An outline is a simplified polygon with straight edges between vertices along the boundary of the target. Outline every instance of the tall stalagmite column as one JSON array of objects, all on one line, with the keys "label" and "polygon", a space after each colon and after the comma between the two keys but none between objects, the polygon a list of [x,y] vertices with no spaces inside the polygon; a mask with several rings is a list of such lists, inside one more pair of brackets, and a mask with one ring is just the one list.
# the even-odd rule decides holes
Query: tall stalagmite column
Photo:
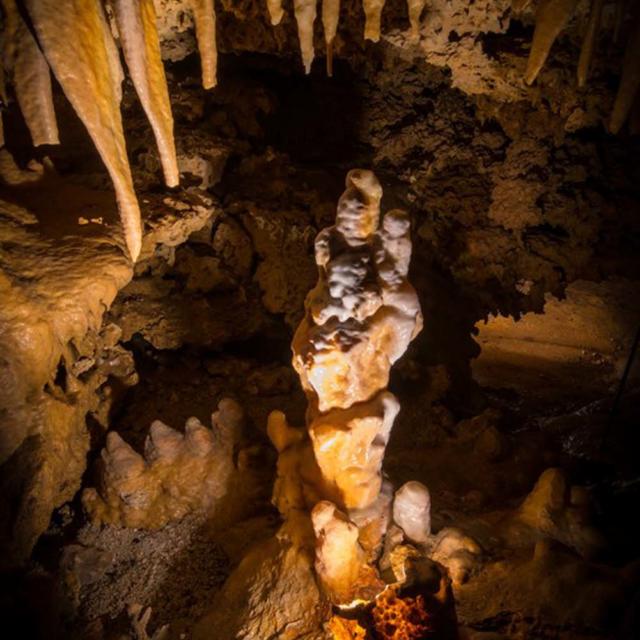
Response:
[{"label": "tall stalagmite column", "polygon": [[320,232],[315,243],[315,257],[319,272],[318,285],[306,296],[305,315],[292,342],[294,367],[300,376],[308,401],[306,432],[289,426],[281,412],[274,412],[269,418],[269,433],[280,454],[274,500],[288,523],[298,522],[302,530],[310,512],[315,542],[316,570],[322,584],[334,604],[347,604],[358,598],[370,599],[382,586],[370,562],[379,549],[390,517],[393,490],[383,480],[381,470],[385,449],[400,403],[387,389],[390,369],[422,327],[422,316],[416,292],[407,279],[411,250],[410,223],[406,213],[392,209],[380,219],[381,186],[372,171],[352,170],[346,177],[346,189],[338,202],[336,224]]}]

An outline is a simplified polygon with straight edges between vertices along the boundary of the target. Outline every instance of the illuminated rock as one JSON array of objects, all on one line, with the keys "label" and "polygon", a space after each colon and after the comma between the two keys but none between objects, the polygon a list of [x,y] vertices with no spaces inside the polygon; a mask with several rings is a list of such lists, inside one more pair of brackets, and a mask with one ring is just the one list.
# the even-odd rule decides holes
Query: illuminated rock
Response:
[{"label": "illuminated rock", "polygon": [[554,42],[573,14],[579,0],[541,0],[536,12],[536,25],[525,74],[525,84],[532,84],[545,63]]},{"label": "illuminated rock", "polygon": [[386,0],[363,0],[363,7],[365,15],[365,27],[364,38],[373,42],[378,42],[380,37],[381,25],[381,18],[382,10]]},{"label": "illuminated rock", "polygon": [[331,78],[333,71],[333,42],[336,36],[340,11],[340,0],[322,0],[322,19],[326,48],[326,55],[327,75]]},{"label": "illuminated rock", "polygon": [[311,515],[316,541],[316,552],[315,569],[324,590],[334,604],[349,605],[355,600],[373,598],[382,590],[383,584],[372,567],[367,564],[366,555],[358,541],[359,532],[357,526],[330,501],[321,501],[314,508]]},{"label": "illuminated rock", "polygon": [[430,558],[446,567],[454,585],[458,586],[466,582],[472,572],[478,564],[481,558],[482,550],[479,544],[472,538],[456,528],[444,528],[437,535],[430,553]]},{"label": "illuminated rock", "polygon": [[387,530],[392,517],[393,485],[387,481],[383,481],[381,489],[375,501],[364,509],[351,509],[348,513],[350,520],[359,527],[359,542],[372,561],[378,559]]},{"label": "illuminated rock", "polygon": [[431,502],[429,491],[422,483],[415,481],[408,481],[396,492],[393,507],[393,518],[395,523],[402,528],[409,540],[416,543],[425,543],[429,538],[431,531],[431,516],[430,512]]},{"label": "illuminated rock", "polygon": [[379,229],[379,206],[382,190],[374,174],[368,171],[356,170],[349,172],[346,182],[347,189],[339,200],[335,226],[323,230],[317,237],[315,250],[319,273],[319,282],[308,296],[305,305],[307,312],[293,339],[294,364],[313,409],[322,412],[335,408],[347,408],[356,403],[368,401],[378,392],[386,388],[391,366],[404,353],[409,343],[422,328],[422,317],[416,292],[406,279],[411,252],[409,221],[405,213],[393,210],[386,214]]},{"label": "illuminated rock", "polygon": [[122,47],[127,65],[137,93],[153,129],[157,144],[167,186],[174,187],[179,184],[179,177],[173,133],[173,120],[157,31],[155,25],[156,15],[152,0],[114,0],[113,3]]},{"label": "illuminated rock", "polygon": [[[292,341],[293,361],[309,401],[306,430],[291,428],[281,412],[272,412],[267,430],[280,455],[273,499],[290,527],[292,519],[304,524],[304,515],[310,511],[316,540],[316,571],[326,592],[334,603],[347,604],[356,599],[371,600],[383,586],[374,568],[367,563],[380,552],[391,513],[392,486],[383,483],[381,467],[390,432],[400,406],[395,396],[386,390],[390,368],[423,326],[417,294],[406,278],[411,254],[409,217],[402,211],[389,211],[380,223],[381,186],[372,171],[354,170],[347,175],[345,191],[339,201],[335,226],[320,231],[315,244],[315,255],[320,280],[305,301],[306,313]],[[424,524],[424,503],[420,515]]]},{"label": "illuminated rock", "polygon": [[294,12],[297,24],[299,42],[305,73],[310,74],[311,66],[315,55],[313,41],[314,23],[317,15],[316,0],[294,0]]},{"label": "illuminated rock", "polygon": [[304,430],[289,426],[284,415],[278,411],[273,411],[268,418],[268,435],[279,453],[277,467],[277,475],[273,491],[273,502],[285,519],[291,516],[293,512],[307,513],[321,498],[324,492],[320,491],[323,485],[321,474],[314,456],[312,446]]},{"label": "illuminated rock", "polygon": [[139,206],[134,190],[127,154],[120,111],[122,72],[118,53],[101,5],[97,0],[61,3],[50,0],[27,0],[25,4],[33,23],[38,40],[57,79],[69,100],[88,131],[106,166],[114,185],[127,246],[132,260],[136,260],[141,250],[142,230]]},{"label": "illuminated rock", "polygon": [[206,90],[215,87],[217,83],[217,56],[216,33],[216,22],[215,5],[213,0],[190,0],[194,20],[199,53],[201,60],[202,85]]},{"label": "illuminated rock", "polygon": [[394,420],[399,410],[399,405],[393,394],[385,391],[375,396],[371,401],[357,404],[347,409],[334,409],[315,418],[309,425],[309,432],[316,460],[326,482],[339,498],[339,503],[348,509],[363,509],[372,504],[379,495],[382,483],[381,468],[385,450]]},{"label": "illuminated rock", "polygon": [[158,421],[153,423],[145,443],[144,457],[136,452],[115,432],[108,433],[106,447],[102,453],[104,468],[99,489],[86,489],[83,495],[83,504],[89,515],[95,522],[116,524],[129,527],[156,528],[194,511],[210,512],[215,509],[216,502],[226,495],[229,482],[234,471],[233,449],[240,436],[243,420],[242,411],[235,401],[225,399],[220,402],[218,410],[212,416],[212,429],[205,428],[195,417],[188,420],[183,434]]},{"label": "illuminated rock", "polygon": [[270,21],[273,26],[277,25],[281,22],[284,12],[282,6],[282,0],[267,0],[267,7],[270,17]]},{"label": "illuminated rock", "polygon": [[49,67],[33,35],[21,15],[15,0],[2,0],[5,24],[2,42],[2,61],[14,85],[16,97],[35,146],[46,144],[59,144],[58,131],[53,102]]},{"label": "illuminated rock", "polygon": [[[543,472],[529,495],[525,498],[516,515],[516,521],[509,534],[516,540],[536,539],[541,536],[552,538],[574,549],[584,557],[593,557],[603,548],[605,543],[602,536],[592,525],[588,494],[580,487],[569,487],[563,472],[556,468],[550,468]],[[524,533],[518,528],[520,523],[526,525],[528,532]]]},{"label": "illuminated rock", "polygon": [[426,3],[426,0],[407,0],[407,4],[411,29],[411,37],[415,40],[419,39],[420,19]]}]

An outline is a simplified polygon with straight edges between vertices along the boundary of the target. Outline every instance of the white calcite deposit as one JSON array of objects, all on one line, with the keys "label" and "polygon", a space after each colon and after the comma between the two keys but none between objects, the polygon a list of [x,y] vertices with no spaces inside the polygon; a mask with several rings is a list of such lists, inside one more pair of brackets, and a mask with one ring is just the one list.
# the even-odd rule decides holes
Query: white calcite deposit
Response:
[{"label": "white calcite deposit", "polygon": [[[320,231],[315,244],[315,257],[319,273],[318,285],[306,296],[305,313],[292,342],[294,367],[300,376],[309,403],[306,430],[290,427],[281,411],[270,414],[268,432],[279,453],[278,476],[274,490],[274,502],[288,522],[304,522],[310,510],[316,551],[316,571],[324,589],[334,603],[347,604],[357,598],[371,598],[381,586],[377,573],[367,562],[380,548],[390,519],[392,487],[383,483],[382,464],[390,432],[400,407],[396,397],[387,390],[390,369],[423,326],[418,296],[407,280],[411,249],[409,216],[395,209],[380,219],[381,186],[373,172],[353,169],[346,177],[346,188],[337,206],[336,225]],[[415,519],[413,502],[400,510]],[[421,517],[428,508],[423,499]]]},{"label": "white calcite deposit", "polygon": [[175,430],[158,420],[153,422],[145,443],[144,456],[139,454],[115,432],[108,433],[106,446],[102,453],[103,469],[99,488],[84,490],[83,503],[89,515],[95,522],[116,524],[129,527],[158,528],[189,513],[200,511],[211,512],[226,494],[234,469],[233,450],[240,437],[244,418],[241,408],[234,400],[224,399],[219,404],[218,411],[212,415],[212,429],[203,426],[197,418],[190,418],[186,423],[184,433]]},{"label": "white calcite deposit", "polygon": [[393,507],[393,521],[402,528],[407,538],[413,542],[423,544],[428,541],[431,530],[431,501],[428,489],[421,483],[417,481],[408,481],[396,492]]}]

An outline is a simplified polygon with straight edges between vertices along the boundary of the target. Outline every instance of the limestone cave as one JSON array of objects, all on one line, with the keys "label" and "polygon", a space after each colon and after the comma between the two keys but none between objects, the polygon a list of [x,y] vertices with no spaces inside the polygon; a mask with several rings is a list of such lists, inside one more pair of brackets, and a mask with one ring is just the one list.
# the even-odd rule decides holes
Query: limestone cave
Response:
[{"label": "limestone cave", "polygon": [[640,74],[640,0],[0,0],[0,603],[6,638],[42,640],[638,640],[640,636]]}]

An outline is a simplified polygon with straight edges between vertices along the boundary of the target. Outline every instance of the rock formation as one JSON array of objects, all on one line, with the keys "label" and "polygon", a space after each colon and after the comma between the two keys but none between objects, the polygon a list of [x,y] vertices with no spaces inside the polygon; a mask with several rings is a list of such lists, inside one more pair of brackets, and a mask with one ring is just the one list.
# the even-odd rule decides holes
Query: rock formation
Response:
[{"label": "rock formation", "polygon": [[212,429],[205,428],[196,417],[188,420],[183,434],[157,420],[152,424],[145,443],[144,457],[137,453],[115,432],[108,433],[106,448],[102,451],[103,471],[98,489],[86,489],[83,494],[83,504],[93,521],[137,528],[157,528],[195,511],[212,513],[219,501],[226,496],[230,479],[234,470],[234,447],[241,435],[243,419],[242,409],[232,399],[223,399],[211,419]]},{"label": "rock formation", "polygon": [[[120,111],[122,74],[117,47],[101,3],[97,0],[83,0],[81,4],[67,3],[62,7],[49,0],[25,0],[25,5],[38,42],[24,21],[14,0],[2,0],[7,18],[3,35],[2,60],[35,144],[56,144],[58,140],[48,64],[90,134],[113,180],[130,257],[135,261],[139,254],[142,231],[139,209],[127,156]],[[142,1],[111,0],[120,42],[136,89],[155,134],[168,187],[177,185],[178,179],[167,87],[160,54],[162,44],[157,28],[165,35],[164,24],[182,26],[186,18],[192,19],[202,68],[202,85],[207,90],[217,85],[217,57],[216,14],[213,0]],[[529,2],[514,1],[509,9],[506,0],[484,0],[468,11],[460,12],[449,3],[433,3],[427,19],[436,31],[419,43],[427,61],[454,68],[461,66],[465,84],[479,82],[468,69],[490,65],[476,41],[471,45],[476,59],[469,59],[468,46],[459,47],[463,52],[451,54],[449,38],[469,17],[469,11],[476,12],[489,31],[505,31],[504,16],[530,12]],[[524,78],[530,86],[538,76],[558,35],[567,27],[579,3],[575,0],[540,0],[535,13],[536,26]],[[620,31],[628,36],[620,83],[609,125],[612,132],[617,133],[628,119],[640,84],[637,60],[640,43],[640,19],[626,3],[620,10]],[[295,0],[293,6],[304,70],[309,74],[314,57],[314,27],[317,11],[316,0]],[[593,0],[577,70],[579,87],[586,83],[600,29],[603,0]],[[324,0],[322,8],[328,75],[332,75],[334,48],[340,12],[340,0]],[[360,8],[365,17],[364,39],[379,42],[381,35],[381,18],[385,0],[363,0]],[[411,40],[418,41],[424,0],[407,1]],[[281,24],[283,12],[281,2],[271,1],[267,5],[272,27]],[[171,59],[183,58],[190,50],[166,55]],[[509,93],[522,94],[521,86],[504,87]],[[484,76],[491,75],[489,67],[484,69]],[[349,19],[355,11],[349,6]],[[156,17],[156,7],[162,14]]]},{"label": "rock formation", "polygon": [[396,492],[393,507],[393,518],[395,523],[402,528],[407,538],[416,543],[425,543],[431,534],[431,501],[429,491],[422,483],[415,481],[408,481]]},{"label": "rock formation", "polygon": [[127,65],[137,93],[153,129],[157,144],[167,186],[174,187],[179,183],[179,177],[173,133],[173,120],[163,64],[161,59],[160,44],[155,24],[156,16],[152,0],[143,0],[139,2],[132,0],[112,0],[122,47]]},{"label": "rock formation", "polygon": [[58,131],[54,108],[49,67],[34,37],[21,15],[15,0],[3,0],[2,5],[5,21],[2,56],[7,75],[15,88],[16,98],[31,134],[34,146],[46,144],[59,144]]},{"label": "rock formation", "polygon": [[[305,301],[306,313],[292,341],[293,361],[308,399],[307,432],[289,427],[282,413],[271,414],[268,433],[280,454],[274,500],[285,519],[302,518],[305,511],[310,509],[316,541],[316,570],[325,589],[335,603],[346,604],[363,597],[369,600],[382,588],[374,569],[367,564],[365,548],[374,549],[384,534],[389,503],[382,491],[382,463],[391,428],[399,409],[398,401],[386,388],[391,368],[423,326],[418,297],[407,279],[411,250],[409,217],[402,211],[391,210],[380,219],[381,186],[372,171],[354,170],[347,173],[346,188],[338,203],[335,226],[323,230],[316,239],[315,254],[320,279]],[[351,512],[363,525],[361,545],[359,526],[350,520]]]},{"label": "rock formation", "polygon": [[[12,177],[2,165],[2,182],[30,180],[5,191],[0,202],[0,407],[3,428],[0,434],[0,484],[4,498],[0,502],[3,524],[0,534],[5,559],[12,564],[24,561],[42,532],[48,527],[53,510],[71,499],[80,488],[91,444],[87,419],[106,430],[110,409],[119,399],[123,389],[138,383],[132,354],[118,343],[124,338],[121,326],[104,318],[117,295],[133,277],[133,267],[124,254],[115,211],[111,225],[94,223],[78,226],[78,216],[87,212],[82,206],[110,214],[99,192],[87,199],[86,190],[32,163],[30,171],[19,171],[14,165]],[[212,211],[203,198],[195,196],[165,203],[153,213],[147,211],[148,229],[143,239],[141,256],[153,256],[156,247],[180,244],[211,217]],[[17,192],[32,193],[36,201],[35,210],[11,203]],[[84,230],[61,238],[59,228]],[[9,154],[1,149],[1,157]]]}]

